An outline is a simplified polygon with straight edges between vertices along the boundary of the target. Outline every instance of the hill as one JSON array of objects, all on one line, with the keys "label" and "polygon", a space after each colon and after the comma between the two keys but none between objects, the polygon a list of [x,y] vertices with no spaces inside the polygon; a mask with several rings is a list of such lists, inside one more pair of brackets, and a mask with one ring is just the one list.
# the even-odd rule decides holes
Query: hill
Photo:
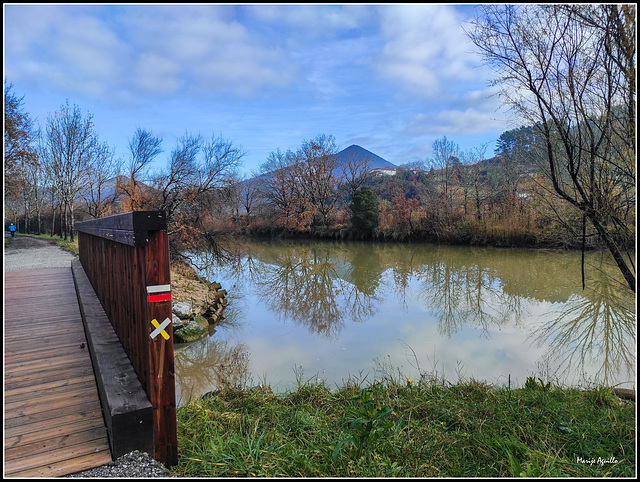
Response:
[{"label": "hill", "polygon": [[[342,176],[341,166],[342,166],[352,160],[358,161],[364,159],[369,159],[370,170],[378,168],[396,168],[397,166],[381,157],[362,147],[357,145],[351,145],[334,155],[336,162],[334,170],[334,175],[338,178]],[[263,179],[267,174],[260,174],[251,179]],[[241,181],[241,184],[248,181]]]},{"label": "hill", "polygon": [[333,156],[336,158],[337,164],[339,166],[347,162],[352,159],[369,159],[370,167],[372,169],[388,167],[393,168],[397,167],[396,165],[375,154],[368,150],[357,145],[351,145]]}]

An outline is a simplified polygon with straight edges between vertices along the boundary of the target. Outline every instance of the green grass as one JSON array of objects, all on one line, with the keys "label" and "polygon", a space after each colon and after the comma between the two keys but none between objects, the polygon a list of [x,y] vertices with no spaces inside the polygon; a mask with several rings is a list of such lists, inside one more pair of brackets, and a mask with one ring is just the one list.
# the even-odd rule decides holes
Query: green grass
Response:
[{"label": "green grass", "polygon": [[299,384],[295,391],[276,395],[269,388],[225,389],[216,397],[205,400],[193,400],[178,409],[178,440],[179,462],[172,472],[193,477],[261,476],[266,477],[509,477],[520,476],[635,477],[635,403],[621,400],[608,388],[585,390],[552,386],[531,379],[525,387],[517,389],[497,388],[471,380],[452,385],[425,380],[401,383],[394,381],[362,387],[354,383],[332,390],[321,384]]}]

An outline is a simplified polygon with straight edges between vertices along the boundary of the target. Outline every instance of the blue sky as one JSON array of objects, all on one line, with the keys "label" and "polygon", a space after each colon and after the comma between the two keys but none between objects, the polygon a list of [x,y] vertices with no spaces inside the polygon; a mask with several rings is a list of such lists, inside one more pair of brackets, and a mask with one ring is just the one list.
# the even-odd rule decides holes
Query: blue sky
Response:
[{"label": "blue sky", "polygon": [[129,5],[56,5],[4,4],[4,74],[18,96],[24,96],[23,108],[44,127],[48,115],[58,110],[67,101],[92,115],[98,134],[126,163],[129,141],[138,126],[163,139],[163,151],[157,163],[164,165],[177,141],[185,132],[221,136],[246,150],[242,169],[246,174],[258,168],[275,149],[294,149],[320,134],[333,135],[341,149],[355,143],[396,164],[427,160],[434,140],[445,136],[466,150],[488,143],[487,156],[491,156],[500,133],[518,126],[502,108],[489,83],[493,76],[478,56],[462,29],[477,13],[472,5],[395,4],[385,5],[344,4],[330,5],[261,4],[249,5],[184,4]]}]

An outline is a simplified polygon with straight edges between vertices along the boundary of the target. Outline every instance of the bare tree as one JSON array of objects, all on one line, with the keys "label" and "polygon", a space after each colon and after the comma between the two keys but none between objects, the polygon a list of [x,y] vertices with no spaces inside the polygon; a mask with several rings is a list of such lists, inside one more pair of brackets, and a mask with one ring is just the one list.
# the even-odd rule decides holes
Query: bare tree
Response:
[{"label": "bare tree", "polygon": [[470,192],[475,209],[475,217],[478,221],[482,220],[482,203],[485,197],[483,182],[483,173],[484,167],[480,162],[484,160],[487,147],[487,144],[482,144],[481,146],[462,152],[461,156],[462,162],[465,168],[463,172],[464,196],[464,201],[465,215],[467,215],[467,203]]},{"label": "bare tree", "polygon": [[129,151],[130,155],[126,173],[127,177],[118,178],[117,189],[126,194],[126,199],[123,200],[123,210],[137,210],[144,209],[149,201],[145,197],[145,192],[143,188],[142,182],[148,180],[149,172],[153,160],[163,151],[161,147],[162,140],[148,131],[138,127],[129,142]]},{"label": "bare tree", "polygon": [[41,170],[41,181],[43,188],[43,207],[46,197],[51,213],[51,223],[49,228],[49,232],[52,237],[56,234],[56,211],[59,207],[60,201],[58,194],[60,190],[60,176],[57,175],[54,163],[54,159],[48,153],[48,141],[45,135],[40,130],[36,149],[38,153],[39,163]]},{"label": "bare tree", "polygon": [[114,150],[105,143],[96,147],[93,162],[89,169],[86,186],[82,193],[82,197],[84,200],[83,210],[93,218],[98,218],[106,215],[110,213],[117,196],[117,185],[113,180],[118,178],[119,172],[120,160],[115,158]]},{"label": "bare tree", "polygon": [[266,203],[272,207],[277,213],[278,219],[278,223],[284,226],[291,227],[297,222],[296,215],[303,208],[299,205],[300,199],[300,193],[298,184],[296,181],[293,167],[297,161],[295,154],[290,150],[284,152],[279,149],[269,154],[267,161],[260,166],[260,170],[261,174],[258,179],[260,192]]},{"label": "bare tree", "polygon": [[[4,170],[5,202],[12,206],[11,210],[20,206],[24,216],[24,231],[28,233],[32,213],[38,209],[38,203],[39,187],[33,182],[35,177],[39,172],[38,156],[33,144],[37,136],[33,120],[23,109],[23,97],[18,97],[13,90],[13,85],[5,80],[4,91]],[[17,224],[17,211],[14,211],[14,220]]]},{"label": "bare tree", "polygon": [[241,162],[244,152],[240,147],[234,146],[232,142],[213,135],[209,141],[204,141],[200,134],[195,135],[187,133],[178,140],[176,148],[172,151],[168,167],[165,172],[156,178],[154,184],[157,197],[155,208],[166,211],[170,233],[179,235],[182,242],[187,244],[194,241],[196,235],[204,235],[207,239],[212,238],[201,223],[201,216],[207,212],[212,196],[221,191],[235,173]]},{"label": "bare tree", "polygon": [[71,107],[67,101],[55,114],[49,115],[45,134],[46,142],[44,153],[54,176],[61,207],[62,232],[65,240],[69,235],[73,242],[74,235],[73,231],[75,202],[79,194],[86,187],[90,169],[96,159],[96,153],[101,149],[92,119],[91,113],[83,117],[77,104]]},{"label": "bare tree", "polygon": [[[24,220],[24,232],[36,232],[41,235],[42,225],[42,210],[44,206],[45,198],[45,173],[42,164],[36,156],[35,161],[29,163],[29,169],[22,169],[19,178],[20,187],[18,196],[22,203]],[[35,227],[31,223],[35,217]]]},{"label": "bare tree", "polygon": [[345,162],[340,165],[340,170],[342,175],[342,179],[347,185],[351,199],[355,195],[356,191],[365,183],[369,176],[372,167],[372,162],[369,157],[359,155],[355,152],[352,152],[348,157]]},{"label": "bare tree", "polygon": [[5,186],[11,192],[17,195],[23,183],[23,178],[37,161],[36,152],[32,144],[34,140],[36,133],[33,119],[23,109],[23,103],[24,97],[18,97],[13,89],[13,85],[5,80],[4,89],[4,160]]},{"label": "bare tree", "polygon": [[443,192],[443,197],[447,204],[447,211],[449,212],[453,206],[454,183],[455,163],[459,163],[460,151],[459,145],[445,137],[434,140],[432,147],[433,155],[427,164],[436,171],[440,180],[440,184]]},{"label": "bare tree", "polygon": [[249,177],[251,178],[246,177],[240,181],[239,192],[240,205],[243,207],[248,218],[253,214],[253,209],[259,198],[259,184],[257,181],[255,176]]},{"label": "bare tree", "polygon": [[323,134],[310,141],[304,141],[297,153],[298,162],[295,166],[297,178],[300,184],[303,195],[313,209],[314,224],[320,223],[324,226],[328,226],[328,219],[334,208],[337,196],[337,180],[334,174],[336,163],[335,155],[337,151],[337,146],[333,136]]},{"label": "bare tree", "polygon": [[586,235],[587,219],[612,256],[630,289],[636,291],[634,256],[630,252],[634,245],[635,232],[635,6],[631,5],[485,5],[468,35],[480,51],[484,59],[498,73],[494,84],[502,86],[501,94],[504,102],[537,128],[544,141],[546,153],[546,169],[557,195],[583,212],[583,240]]},{"label": "bare tree", "polygon": [[149,168],[152,161],[163,151],[161,147],[162,141],[160,138],[156,137],[150,132],[138,127],[129,142],[130,159],[128,169],[128,174],[131,179],[143,179]]}]

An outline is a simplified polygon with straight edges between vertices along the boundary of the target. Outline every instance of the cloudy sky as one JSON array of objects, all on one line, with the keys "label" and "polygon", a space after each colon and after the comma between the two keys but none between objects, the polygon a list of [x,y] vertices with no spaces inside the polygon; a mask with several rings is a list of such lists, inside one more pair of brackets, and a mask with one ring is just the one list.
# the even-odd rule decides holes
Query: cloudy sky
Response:
[{"label": "cloudy sky", "polygon": [[67,101],[92,115],[100,139],[112,146],[124,161],[128,156],[128,142],[138,126],[163,139],[164,152],[157,160],[163,165],[180,137],[187,132],[226,138],[246,151],[243,169],[246,174],[259,167],[274,150],[297,149],[302,142],[322,134],[333,135],[340,149],[355,143],[396,164],[427,160],[434,140],[445,136],[466,150],[488,143],[487,156],[492,155],[499,134],[514,127],[488,85],[493,74],[482,64],[462,29],[477,13],[471,5],[291,5],[217,5],[213,4],[173,5],[56,5],[4,4],[4,79],[12,83],[14,93],[24,97],[23,108],[44,127],[47,118]]}]

